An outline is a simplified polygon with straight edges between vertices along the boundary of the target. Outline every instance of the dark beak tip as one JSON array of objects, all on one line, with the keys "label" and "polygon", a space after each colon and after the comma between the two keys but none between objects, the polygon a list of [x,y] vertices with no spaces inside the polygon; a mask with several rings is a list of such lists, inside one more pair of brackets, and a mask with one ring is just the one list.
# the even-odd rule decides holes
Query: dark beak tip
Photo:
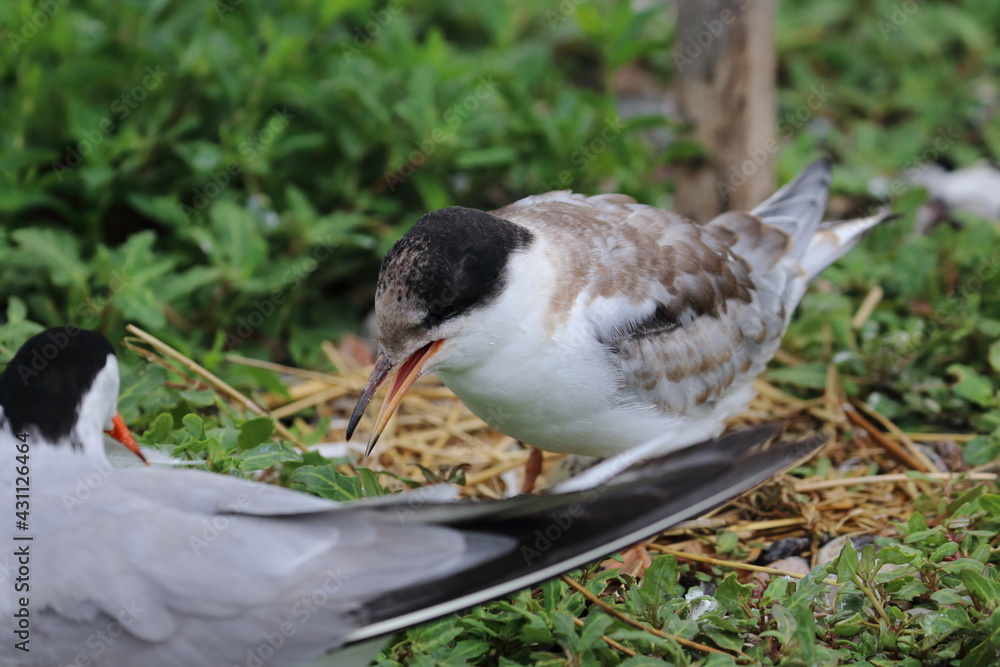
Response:
[{"label": "dark beak tip", "polygon": [[376,445],[378,441],[380,434],[374,434],[367,446],[365,452],[365,457],[370,456]]},{"label": "dark beak tip", "polygon": [[371,398],[370,393],[369,395],[363,394],[360,398],[349,420],[346,432],[345,440],[350,440],[357,428]]},{"label": "dark beak tip", "polygon": [[353,435],[363,415],[374,396],[391,371],[393,367],[384,354],[380,353],[374,367],[349,421],[344,438],[349,441]]},{"label": "dark beak tip", "polygon": [[356,429],[359,420],[356,420],[352,414],[347,427],[345,435],[345,440],[349,441],[352,437]]}]

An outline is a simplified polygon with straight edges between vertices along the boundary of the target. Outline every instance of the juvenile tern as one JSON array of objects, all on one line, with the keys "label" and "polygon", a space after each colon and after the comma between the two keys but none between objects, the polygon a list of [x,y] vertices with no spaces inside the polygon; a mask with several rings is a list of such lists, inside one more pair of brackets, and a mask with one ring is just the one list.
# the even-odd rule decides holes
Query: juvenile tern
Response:
[{"label": "juvenile tern", "polygon": [[427,213],[389,250],[380,268],[375,301],[379,354],[346,431],[350,438],[379,386],[391,378],[387,397],[375,421],[368,446],[369,453],[406,391],[420,375],[433,372],[479,417],[498,430],[525,443],[550,451],[605,457],[628,451],[630,461],[665,453],[721,434],[726,420],[744,411],[754,394],[753,383],[776,351],[791,315],[811,279],[846,252],[869,230],[888,217],[887,211],[861,219],[821,223],[831,178],[830,162],[821,158],[751,212],[728,212],[703,225],[620,194],[588,196],[561,191],[528,197],[491,213],[455,206]]}]

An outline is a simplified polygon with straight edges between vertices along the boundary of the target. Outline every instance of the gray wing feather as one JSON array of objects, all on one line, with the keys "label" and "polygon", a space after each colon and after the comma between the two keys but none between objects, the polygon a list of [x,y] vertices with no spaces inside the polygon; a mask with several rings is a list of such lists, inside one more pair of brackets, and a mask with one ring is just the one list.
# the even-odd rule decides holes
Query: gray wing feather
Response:
[{"label": "gray wing feather", "polygon": [[[513,549],[513,541],[502,537],[474,536],[440,526],[407,525],[387,512],[345,511],[335,505],[296,492],[195,471],[163,470],[114,470],[82,500],[71,493],[91,469],[60,470],[35,484],[32,511],[44,529],[33,541],[33,642],[29,665],[69,664],[82,654],[94,665],[196,665],[243,664],[251,651],[269,651],[280,641],[279,664],[300,664],[338,646],[350,632],[364,623],[362,604],[387,591],[433,579]],[[94,636],[94,628],[110,628],[116,636],[111,642]],[[8,642],[0,650],[4,665],[14,659]]]}]

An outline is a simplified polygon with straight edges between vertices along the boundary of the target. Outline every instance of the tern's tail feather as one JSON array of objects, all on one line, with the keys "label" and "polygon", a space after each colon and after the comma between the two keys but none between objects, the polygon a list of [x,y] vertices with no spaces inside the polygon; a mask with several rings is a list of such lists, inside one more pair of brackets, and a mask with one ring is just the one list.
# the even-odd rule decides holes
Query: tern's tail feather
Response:
[{"label": "tern's tail feather", "polygon": [[787,255],[800,262],[807,253],[813,236],[819,227],[826,207],[827,197],[832,177],[830,160],[821,157],[809,165],[794,179],[775,192],[772,196],[751,211],[766,224],[779,228],[788,233],[791,239],[791,247]]},{"label": "tern's tail feather", "polygon": [[828,222],[821,222],[824,213],[831,180],[831,166],[829,160],[822,158],[811,163],[793,180],[784,186],[751,212],[768,225],[782,230],[790,236],[790,246],[785,257],[795,260],[806,272],[807,282],[847,252],[871,229],[892,216],[888,208],[866,218]]},{"label": "tern's tail feather", "polygon": [[811,280],[828,266],[844,255],[852,248],[871,230],[879,224],[895,216],[886,208],[869,217],[847,220],[825,222],[820,225],[811,238],[804,255],[800,261],[808,276],[808,280]]}]

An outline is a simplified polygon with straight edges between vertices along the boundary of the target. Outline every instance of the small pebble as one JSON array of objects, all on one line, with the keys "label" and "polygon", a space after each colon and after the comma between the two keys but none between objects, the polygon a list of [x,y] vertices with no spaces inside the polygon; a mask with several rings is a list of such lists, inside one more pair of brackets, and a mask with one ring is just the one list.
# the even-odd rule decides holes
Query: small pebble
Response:
[{"label": "small pebble", "polygon": [[765,565],[782,559],[801,554],[804,549],[809,546],[810,540],[805,537],[787,537],[774,542],[761,557],[759,560],[760,564]]},{"label": "small pebble", "polygon": [[[818,564],[825,564],[834,561],[840,554],[848,538],[846,535],[841,535],[829,541],[820,548],[817,555],[817,560]],[[866,546],[874,543],[874,536],[870,535],[861,535],[850,538],[855,549],[860,552]]]}]

